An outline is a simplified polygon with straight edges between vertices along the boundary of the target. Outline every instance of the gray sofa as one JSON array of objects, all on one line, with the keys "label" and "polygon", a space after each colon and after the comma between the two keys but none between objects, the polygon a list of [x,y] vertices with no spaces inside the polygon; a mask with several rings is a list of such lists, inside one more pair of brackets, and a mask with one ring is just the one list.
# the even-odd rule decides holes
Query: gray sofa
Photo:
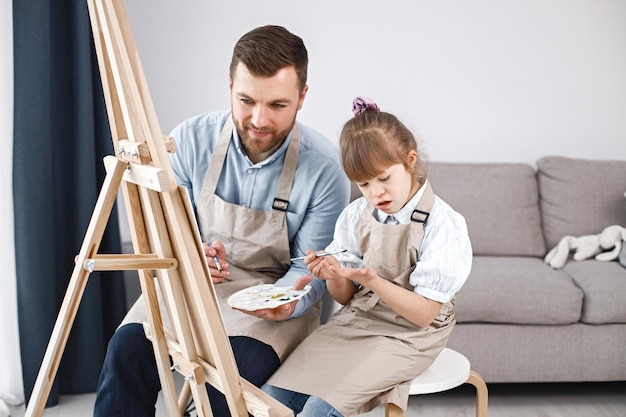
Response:
[{"label": "gray sofa", "polygon": [[553,269],[544,262],[544,255],[566,235],[579,236],[599,233],[607,226],[616,224],[626,226],[626,161],[597,161],[545,156],[535,166],[517,163],[430,163],[430,180],[436,194],[465,216],[474,251],[473,267],[469,278],[456,299],[457,325],[447,345],[467,356],[474,370],[481,374],[486,382],[626,381],[626,267],[618,261],[602,262],[594,260],[574,261],[570,258],[562,269]]}]

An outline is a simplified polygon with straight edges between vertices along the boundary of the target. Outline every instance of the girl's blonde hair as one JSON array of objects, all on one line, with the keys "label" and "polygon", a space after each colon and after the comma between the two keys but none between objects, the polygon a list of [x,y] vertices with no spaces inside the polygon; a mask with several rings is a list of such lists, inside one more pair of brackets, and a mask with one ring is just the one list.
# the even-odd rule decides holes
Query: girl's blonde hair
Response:
[{"label": "girl's blonde hair", "polygon": [[[427,177],[428,168],[426,157],[417,148],[417,142],[411,131],[398,119],[390,113],[375,110],[367,109],[345,123],[340,136],[340,145],[343,167],[349,179],[357,183],[366,181],[378,176],[391,165],[403,164],[406,170],[413,173],[413,177],[420,185],[424,183]],[[411,166],[407,156],[411,150],[416,151],[417,159],[415,165]]]}]

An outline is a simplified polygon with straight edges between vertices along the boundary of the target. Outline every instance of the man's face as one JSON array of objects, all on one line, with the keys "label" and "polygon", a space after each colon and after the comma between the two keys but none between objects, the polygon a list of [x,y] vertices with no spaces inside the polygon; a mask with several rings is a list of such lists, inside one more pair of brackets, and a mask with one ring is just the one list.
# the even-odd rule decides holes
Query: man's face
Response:
[{"label": "man's face", "polygon": [[267,158],[280,146],[295,124],[296,114],[301,107],[307,91],[307,86],[300,92],[295,67],[286,67],[281,69],[274,75],[270,77],[254,76],[243,64],[239,63],[230,82],[231,100],[231,108],[234,122],[242,144],[248,156],[254,164]]}]

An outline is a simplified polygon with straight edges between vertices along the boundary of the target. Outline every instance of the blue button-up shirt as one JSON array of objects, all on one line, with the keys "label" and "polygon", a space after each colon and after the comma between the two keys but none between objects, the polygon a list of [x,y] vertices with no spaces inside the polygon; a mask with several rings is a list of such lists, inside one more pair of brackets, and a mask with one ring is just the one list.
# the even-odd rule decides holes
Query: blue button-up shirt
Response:
[{"label": "blue button-up shirt", "polygon": [[[299,158],[286,216],[291,257],[304,256],[306,249],[321,250],[331,241],[337,217],[348,202],[350,190],[349,182],[342,168],[337,147],[325,137],[312,129],[298,123],[301,139]],[[244,152],[235,129],[215,193],[225,201],[257,210],[270,211],[279,181],[284,155],[291,137],[291,133],[278,150],[264,161],[253,164]],[[182,122],[170,133],[176,142],[176,152],[170,156],[172,165],[178,184],[187,188],[194,208],[201,191],[213,150],[218,140],[223,126],[230,112],[226,111],[202,114]],[[322,280],[314,279],[311,292],[298,303],[292,317],[300,317],[323,293],[326,285]],[[309,273],[302,261],[296,261],[276,285],[291,286],[301,276]],[[208,242],[213,239],[209,236],[203,236]]]}]

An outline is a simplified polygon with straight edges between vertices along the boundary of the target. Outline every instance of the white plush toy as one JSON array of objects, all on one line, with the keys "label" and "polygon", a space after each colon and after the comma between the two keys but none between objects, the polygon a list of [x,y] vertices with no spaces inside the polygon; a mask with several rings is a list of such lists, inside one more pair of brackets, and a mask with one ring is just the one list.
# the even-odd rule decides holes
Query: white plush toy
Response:
[{"label": "white plush toy", "polygon": [[565,264],[568,258],[570,251],[574,251],[573,259],[578,261],[590,258],[595,256],[595,259],[601,261],[610,261],[616,259],[619,255],[623,244],[626,239],[626,228],[619,225],[612,225],[604,229],[600,234],[594,235],[586,235],[578,237],[570,236],[564,236],[559,242],[546,256],[544,261],[553,268],[558,269],[562,268]]}]

